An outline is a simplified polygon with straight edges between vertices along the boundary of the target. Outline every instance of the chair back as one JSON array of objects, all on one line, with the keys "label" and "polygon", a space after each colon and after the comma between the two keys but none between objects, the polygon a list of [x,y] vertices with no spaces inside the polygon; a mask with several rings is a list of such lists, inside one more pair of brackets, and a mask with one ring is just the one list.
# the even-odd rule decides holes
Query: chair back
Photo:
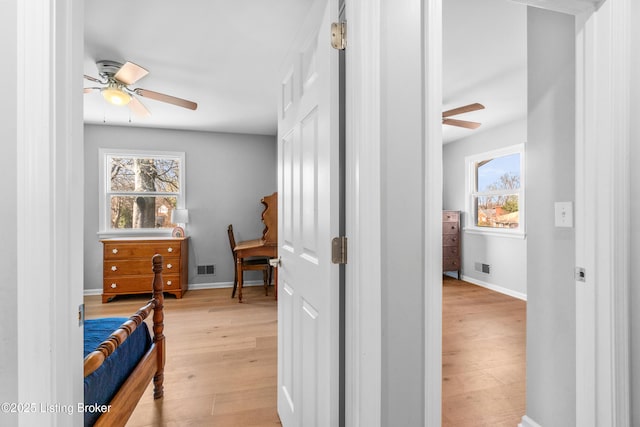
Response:
[{"label": "chair back", "polygon": [[262,220],[265,226],[262,238],[266,243],[274,244],[278,244],[278,229],[277,214],[278,210],[277,199],[277,191],[268,196],[265,196],[260,200],[265,207],[262,213]]},{"label": "chair back", "polygon": [[231,223],[228,227],[228,235],[230,246],[230,248],[234,258],[234,262],[236,259],[236,254],[234,250],[234,249],[236,245],[232,224]]}]

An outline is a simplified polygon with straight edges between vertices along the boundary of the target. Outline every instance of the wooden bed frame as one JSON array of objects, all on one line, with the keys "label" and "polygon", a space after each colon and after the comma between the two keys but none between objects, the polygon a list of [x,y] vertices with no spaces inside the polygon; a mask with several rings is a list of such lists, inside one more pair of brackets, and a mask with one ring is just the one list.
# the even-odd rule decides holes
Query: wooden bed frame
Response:
[{"label": "wooden bed frame", "polygon": [[154,385],[154,400],[163,397],[164,366],[165,362],[165,338],[163,334],[164,327],[162,266],[164,261],[161,255],[154,255],[152,259],[154,276],[153,283],[153,297],[146,305],[142,307],[116,330],[91,353],[84,358],[84,378],[99,368],[107,357],[115,351],[149,315],[153,310],[153,341],[149,349],[138,363],[130,375],[109,403],[110,409],[102,414],[93,426],[124,426],[132,413],[152,378]]}]

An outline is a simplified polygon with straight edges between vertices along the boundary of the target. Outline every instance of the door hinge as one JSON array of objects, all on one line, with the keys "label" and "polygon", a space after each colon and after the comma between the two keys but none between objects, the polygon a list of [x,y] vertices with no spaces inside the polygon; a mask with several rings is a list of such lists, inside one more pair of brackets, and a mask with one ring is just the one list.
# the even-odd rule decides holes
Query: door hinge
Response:
[{"label": "door hinge", "polygon": [[337,264],[347,264],[347,238],[343,236],[337,237],[332,240],[332,263]]},{"label": "door hinge", "polygon": [[85,306],[84,304],[80,304],[78,308],[78,326],[82,326],[84,325],[85,317]]},{"label": "door hinge", "polygon": [[346,47],[346,22],[340,23],[332,23],[331,28],[331,46],[335,49],[340,50],[344,50]]}]

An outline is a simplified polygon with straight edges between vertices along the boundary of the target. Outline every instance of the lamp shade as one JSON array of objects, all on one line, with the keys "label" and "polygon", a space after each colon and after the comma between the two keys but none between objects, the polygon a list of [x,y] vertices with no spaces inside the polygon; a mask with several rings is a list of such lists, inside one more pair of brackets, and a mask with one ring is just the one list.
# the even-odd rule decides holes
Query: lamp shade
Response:
[{"label": "lamp shade", "polygon": [[103,88],[101,91],[103,97],[109,102],[114,105],[121,106],[126,105],[131,101],[131,96],[123,90],[121,87],[116,84],[109,84],[108,88]]},{"label": "lamp shade", "polygon": [[171,222],[175,224],[183,223],[185,224],[189,222],[189,218],[188,209],[174,209],[171,214]]}]

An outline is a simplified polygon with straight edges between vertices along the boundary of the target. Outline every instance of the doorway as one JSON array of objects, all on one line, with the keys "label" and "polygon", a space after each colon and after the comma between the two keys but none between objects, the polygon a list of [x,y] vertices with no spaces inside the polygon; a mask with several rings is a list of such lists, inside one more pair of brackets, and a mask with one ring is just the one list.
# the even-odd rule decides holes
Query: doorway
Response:
[{"label": "doorway", "polygon": [[[574,360],[578,366],[568,370],[580,372],[576,379],[576,418],[578,425],[596,425],[596,411],[607,424],[617,416],[621,419],[628,417],[628,363],[624,356],[629,340],[624,331],[628,331],[627,308],[621,303],[629,288],[628,269],[616,270],[610,260],[615,259],[628,259],[628,252],[623,240],[606,243],[596,233],[596,218],[607,217],[614,212],[610,204],[597,204],[597,197],[611,197],[616,200],[615,205],[628,212],[629,202],[615,184],[613,177],[619,178],[623,188],[628,188],[628,166],[623,160],[629,146],[628,127],[629,107],[625,103],[629,82],[625,78],[629,62],[628,53],[628,3],[556,1],[543,3],[546,7],[576,18],[576,30],[573,42],[577,59],[575,77],[577,81],[576,108],[576,177],[576,236],[575,264],[586,267],[592,274],[585,282],[573,284],[573,278],[567,278],[575,292],[575,301],[569,302],[576,307],[576,328],[571,339],[575,339],[577,349]],[[430,24],[427,39],[427,61],[437,64],[440,30],[437,12],[442,2],[433,0],[425,10],[424,20]],[[436,94],[439,71],[434,67],[428,67],[426,93]],[[602,119],[612,107],[623,117],[615,125]],[[428,97],[427,112],[435,124],[437,103]],[[602,372],[601,379],[612,387],[595,387],[595,371]],[[597,89],[604,80],[616,89],[603,93]],[[426,125],[429,139],[439,134],[433,126]],[[439,419],[436,411],[428,411],[427,417],[432,423]],[[427,297],[427,311],[438,310],[434,302]],[[538,425],[530,418],[524,416],[522,426]],[[427,342],[434,346],[433,331],[427,331]],[[597,144],[604,135],[612,144]],[[537,396],[543,396],[549,387],[536,390]],[[604,174],[596,178],[593,172],[601,167]],[[428,166],[437,170],[438,166],[427,158]],[[434,369],[433,360],[428,360],[427,371]],[[545,412],[553,408],[545,404],[538,408]],[[437,391],[426,400],[433,405]],[[531,3],[540,6],[540,2],[523,0],[519,3]],[[603,292],[596,292],[595,285],[597,280]],[[621,40],[621,47],[612,42],[615,38]],[[628,221],[620,226],[628,231]],[[548,332],[544,331],[541,336],[554,336]],[[615,383],[613,378],[623,378],[621,382]],[[536,347],[537,355],[545,351]],[[440,139],[431,139],[430,146]],[[435,191],[436,182],[429,187]],[[604,165],[603,159],[612,160]],[[604,343],[597,348],[595,342]],[[567,327],[560,322],[556,326]],[[435,327],[427,323],[427,329]],[[599,325],[596,329],[596,317]]]},{"label": "doorway", "polygon": [[[453,426],[471,422],[491,424],[509,423],[515,426],[525,413],[527,250],[525,211],[526,177],[524,173],[527,133],[527,6],[504,0],[450,0],[443,3],[443,111],[467,111],[450,117],[464,122],[443,123],[443,210],[460,212],[460,265],[463,282],[445,276],[443,288],[443,425]],[[447,255],[449,234],[443,236],[443,258]]]}]

